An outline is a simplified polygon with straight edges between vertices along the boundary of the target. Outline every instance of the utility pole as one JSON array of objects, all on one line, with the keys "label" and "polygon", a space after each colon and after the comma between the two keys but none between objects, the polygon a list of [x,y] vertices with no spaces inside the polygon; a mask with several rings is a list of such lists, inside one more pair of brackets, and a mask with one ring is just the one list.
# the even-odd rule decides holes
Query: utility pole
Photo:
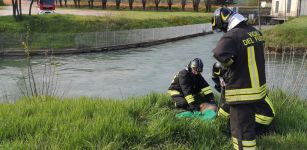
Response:
[{"label": "utility pole", "polygon": [[287,3],[286,5],[287,0],[285,0],[285,16],[284,20],[285,18],[284,23],[286,23],[286,17],[287,9],[286,11],[287,7]]},{"label": "utility pole", "polygon": [[261,30],[261,22],[260,17],[261,19],[260,14],[260,0],[258,0],[258,20],[259,26],[259,30]]}]

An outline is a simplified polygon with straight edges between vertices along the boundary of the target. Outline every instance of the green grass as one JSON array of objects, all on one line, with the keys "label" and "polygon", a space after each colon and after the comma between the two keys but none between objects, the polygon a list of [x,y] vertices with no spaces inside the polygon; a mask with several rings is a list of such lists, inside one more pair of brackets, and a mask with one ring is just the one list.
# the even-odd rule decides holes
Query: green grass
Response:
[{"label": "green grass", "polygon": [[107,31],[139,29],[153,28],[173,26],[177,26],[210,22],[210,15],[203,13],[181,12],[152,12],[130,11],[103,11],[109,14],[102,16],[88,16],[66,15],[43,15],[25,16],[22,21],[17,22],[10,16],[0,16],[0,35],[5,38],[7,42],[3,44],[3,47],[7,49],[17,50],[23,49],[19,40],[20,38],[20,34],[24,34],[28,31],[27,27],[30,27],[31,39],[31,50],[40,49],[52,49],[75,48],[75,38],[78,33],[100,32]]},{"label": "green grass", "polygon": [[104,16],[88,16],[66,15],[55,15],[24,16],[24,20],[17,22],[10,16],[4,16],[0,17],[0,33],[23,33],[27,31],[27,26],[31,26],[31,32],[36,33],[70,33],[91,32],[111,30],[121,30],[151,28],[171,26],[176,26],[192,24],[196,24],[210,22],[210,15],[203,13],[179,12],[152,12],[130,11],[100,11],[108,14]]},{"label": "green grass", "polygon": [[296,18],[292,20],[285,23],[286,24],[277,25],[273,28],[263,30],[263,32],[266,43],[267,46],[278,47],[307,47],[307,26],[306,21],[307,23],[307,17],[303,15],[303,17]]},{"label": "green grass", "polygon": [[[97,98],[91,98],[85,97],[61,99],[57,98],[43,98],[22,99],[13,104],[11,103],[4,103],[0,104],[0,145],[1,149],[226,149],[231,149],[231,145],[229,133],[229,129],[227,129],[226,121],[220,118],[212,122],[203,122],[198,120],[182,119],[176,119],[174,116],[176,112],[173,107],[168,96],[154,93],[146,96],[131,98],[124,100],[112,100]],[[257,139],[258,145],[260,149],[290,149],[294,147],[297,149],[307,149],[307,114],[305,111],[307,105],[306,101],[301,101],[298,97],[286,95],[279,91],[269,93],[277,111],[277,115],[273,124],[276,131]]]}]

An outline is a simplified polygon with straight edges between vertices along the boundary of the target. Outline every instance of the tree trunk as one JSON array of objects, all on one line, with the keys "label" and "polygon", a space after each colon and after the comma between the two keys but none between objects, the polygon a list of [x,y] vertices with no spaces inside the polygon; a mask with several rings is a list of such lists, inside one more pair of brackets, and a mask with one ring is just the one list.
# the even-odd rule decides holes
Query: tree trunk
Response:
[{"label": "tree trunk", "polygon": [[181,4],[182,11],[185,11],[185,4]]},{"label": "tree trunk", "polygon": [[34,0],[31,0],[31,1],[29,9],[29,16],[31,16],[32,7]]},{"label": "tree trunk", "polygon": [[60,6],[61,8],[62,6],[62,0],[59,0]]},{"label": "tree trunk", "polygon": [[22,11],[21,0],[19,0],[19,10],[20,14],[19,15],[21,20],[22,15]]},{"label": "tree trunk", "polygon": [[142,0],[142,5],[144,11],[146,8],[146,0]]},{"label": "tree trunk", "polygon": [[77,7],[77,0],[74,0],[74,5],[76,9]]},{"label": "tree trunk", "polygon": [[168,10],[171,11],[172,7],[172,3],[168,3]]},{"label": "tree trunk", "polygon": [[181,1],[182,11],[185,11],[186,1],[187,0],[183,0]]},{"label": "tree trunk", "polygon": [[107,2],[102,2],[102,9],[106,9],[106,6]]},{"label": "tree trunk", "polygon": [[14,0],[11,0],[12,4],[13,12],[13,17],[16,18],[16,5]]},{"label": "tree trunk", "polygon": [[[131,2],[129,2],[129,7],[131,11],[133,8],[133,1]],[[130,0],[130,1],[131,1],[132,0]]]}]

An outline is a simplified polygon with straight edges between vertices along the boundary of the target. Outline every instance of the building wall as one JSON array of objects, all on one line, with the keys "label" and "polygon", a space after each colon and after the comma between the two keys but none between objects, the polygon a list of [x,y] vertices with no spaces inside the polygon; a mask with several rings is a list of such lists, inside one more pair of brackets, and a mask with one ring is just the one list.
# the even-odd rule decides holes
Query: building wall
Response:
[{"label": "building wall", "polygon": [[300,15],[307,15],[307,0],[301,0],[301,10]]},{"label": "building wall", "polygon": [[[285,4],[286,4],[288,8],[288,0],[272,0],[271,15],[275,17],[283,17],[285,14],[285,10],[288,11],[285,8]],[[289,16],[297,16],[298,1],[300,0],[291,0],[291,6],[289,14],[287,11],[286,15]],[[279,2],[279,5],[277,13],[276,12],[276,3]],[[305,1],[307,0],[303,0],[301,1]]]}]

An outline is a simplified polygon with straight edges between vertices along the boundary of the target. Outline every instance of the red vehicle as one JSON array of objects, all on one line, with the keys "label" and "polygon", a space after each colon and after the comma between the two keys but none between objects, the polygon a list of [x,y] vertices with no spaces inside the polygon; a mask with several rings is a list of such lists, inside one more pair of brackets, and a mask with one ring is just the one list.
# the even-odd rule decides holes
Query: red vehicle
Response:
[{"label": "red vehicle", "polygon": [[43,14],[54,13],[55,9],[55,0],[37,0],[38,15],[39,14]]}]

